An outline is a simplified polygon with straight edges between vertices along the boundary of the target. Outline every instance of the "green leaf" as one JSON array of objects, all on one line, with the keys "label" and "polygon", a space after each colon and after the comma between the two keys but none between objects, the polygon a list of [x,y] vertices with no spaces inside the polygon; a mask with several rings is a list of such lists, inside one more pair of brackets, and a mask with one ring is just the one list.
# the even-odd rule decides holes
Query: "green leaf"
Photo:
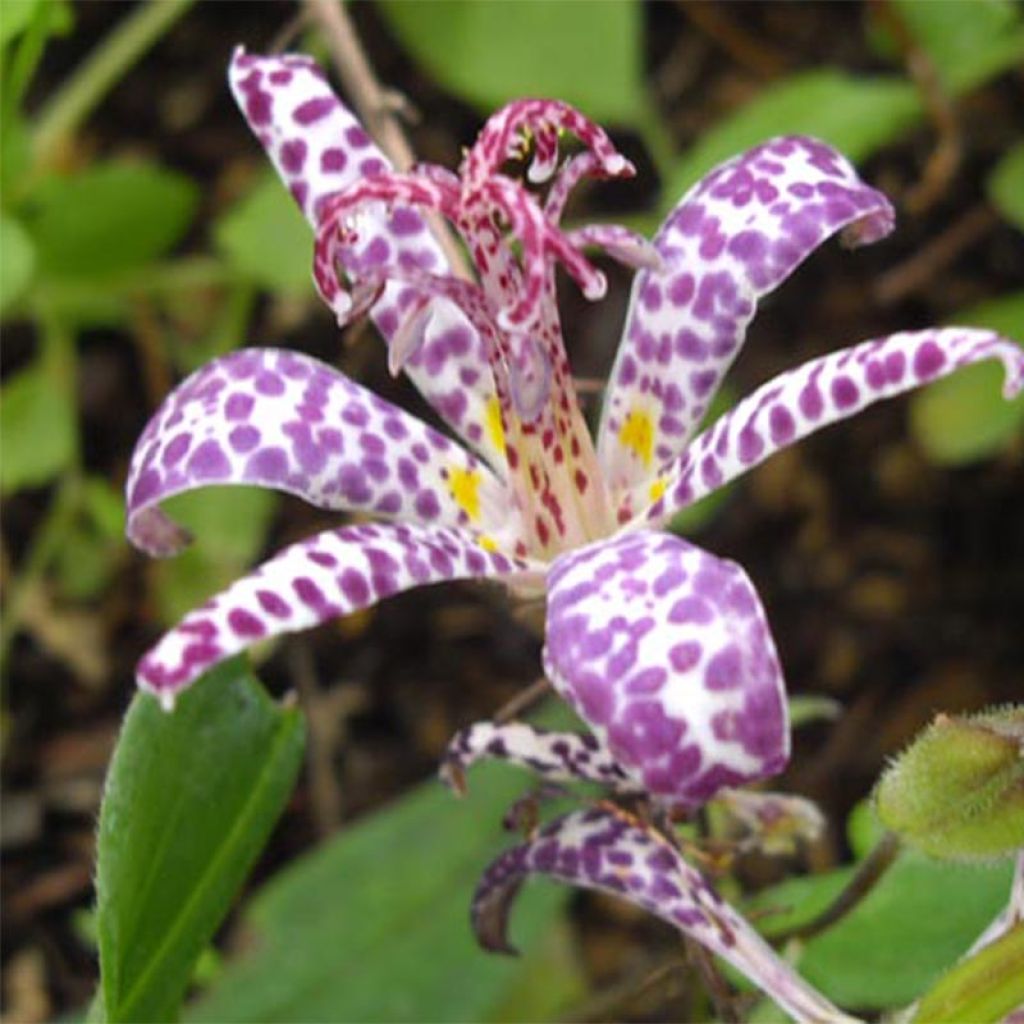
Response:
[{"label": "green leaf", "polygon": [[215,225],[214,236],[217,246],[233,266],[252,281],[273,291],[297,294],[312,293],[313,233],[290,195],[275,177],[268,174]]},{"label": "green leaf", "polygon": [[36,262],[35,248],[31,239],[19,222],[6,215],[0,214],[0,316],[5,315],[14,301],[20,297],[32,279]]},{"label": "green leaf", "polygon": [[77,439],[73,400],[59,364],[50,359],[39,358],[35,362],[11,375],[0,390],[0,434],[3,438],[3,457],[0,461],[0,491],[7,493],[26,487],[42,486],[69,467],[75,455]]},{"label": "green leaf", "polygon": [[165,713],[151,695],[137,694],[130,708],[110,768],[99,822],[97,884],[102,997],[107,1021],[173,1021],[197,958],[223,919],[292,791],[304,751],[304,724],[299,710],[282,708],[271,700],[241,659],[221,665],[180,696],[173,713]]},{"label": "green leaf", "polygon": [[0,47],[4,46],[24,30],[32,20],[33,15],[42,0],[6,0],[0,7]]},{"label": "green leaf", "polygon": [[913,87],[894,77],[857,77],[833,70],[816,70],[794,75],[765,89],[753,100],[703,135],[700,140],[677,164],[665,183],[665,199],[674,205],[687,189],[715,165],[772,136],[783,134],[809,134],[832,144],[856,163],[896,137],[921,114],[921,106]]},{"label": "green leaf", "polygon": [[643,7],[631,0],[612,0],[583,4],[573,0],[548,0],[542,3],[468,3],[463,0],[438,0],[426,4],[416,0],[385,0],[379,7],[402,44],[439,84],[487,113],[512,99],[524,96],[555,97],[580,107],[589,117],[628,124],[642,116],[646,105],[642,75]]},{"label": "green leaf", "polygon": [[[862,1010],[883,1009],[911,1002],[929,988],[946,968],[962,955],[1007,901],[1013,867],[991,868],[941,864],[907,852],[898,859],[868,896],[846,917],[823,934],[807,942],[796,965],[805,978],[838,1004]],[[790,912],[765,917],[761,926],[769,937],[816,916],[834,899],[851,877],[853,869],[846,868],[820,875],[790,880],[761,892],[747,908],[758,910],[792,908]]]},{"label": "green leaf", "polygon": [[151,570],[156,581],[159,616],[164,623],[172,623],[234,580],[251,566],[263,549],[271,521],[277,506],[277,495],[269,490],[250,487],[211,487],[173,498],[164,504],[169,514],[195,536],[192,545],[176,557],[151,563]]},{"label": "green leaf", "polygon": [[[987,361],[963,368],[951,376],[935,382],[912,396],[909,414],[910,432],[930,459],[938,464],[957,465],[988,457],[996,453],[1012,438],[1020,435],[1024,426],[1024,394],[1008,401],[1002,395],[1004,371],[999,362]],[[1017,292],[964,311],[953,319],[958,323],[988,328],[1018,341],[1024,341],[1024,292]]]},{"label": "green leaf", "polygon": [[947,88],[956,93],[971,89],[1004,70],[1017,65],[1024,57],[1024,31],[1019,12],[1019,6],[1005,0],[944,0],[940,3],[923,3],[918,0],[897,0],[898,12],[914,40],[927,52]]},{"label": "green leaf", "polygon": [[98,165],[73,176],[52,176],[42,180],[32,194],[29,206],[33,218],[29,225],[37,245],[41,271],[53,276],[98,277],[145,263],[168,251],[186,232],[198,203],[198,189],[187,177],[151,163],[118,162]]},{"label": "green leaf", "polygon": [[480,952],[471,935],[467,910],[476,880],[496,851],[516,840],[501,831],[499,823],[505,808],[523,791],[523,775],[492,764],[473,769],[469,798],[459,801],[435,782],[428,782],[403,799],[358,824],[280,873],[248,906],[241,926],[251,940],[240,958],[226,969],[224,976],[187,1015],[192,1022],[395,1021],[548,1020],[564,1008],[567,991],[578,983],[562,978],[553,986],[533,989],[531,1000],[523,1001],[523,988],[534,983],[551,955],[550,934],[567,890],[548,885],[528,886],[513,922],[514,939],[526,955],[518,960]]},{"label": "green leaf", "polygon": [[990,200],[1007,220],[1019,228],[1024,229],[1024,143],[1018,143],[996,165],[987,182],[987,189]]},{"label": "green leaf", "polygon": [[1024,1006],[1024,924],[1018,923],[1013,929],[950,971],[923,999],[914,1018],[915,1024],[955,1024],[969,1020],[975,1024],[997,1024],[1014,1010]]}]

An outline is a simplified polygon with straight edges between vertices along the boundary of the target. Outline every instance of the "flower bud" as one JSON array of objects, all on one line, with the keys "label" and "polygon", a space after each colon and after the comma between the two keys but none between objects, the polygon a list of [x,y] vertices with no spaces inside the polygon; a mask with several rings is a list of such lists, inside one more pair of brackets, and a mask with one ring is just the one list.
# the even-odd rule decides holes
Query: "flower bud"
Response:
[{"label": "flower bud", "polygon": [[875,808],[883,824],[911,845],[939,859],[974,860],[1007,855],[1024,845],[1024,706],[1007,706],[968,716],[939,715],[884,774],[875,791]]}]

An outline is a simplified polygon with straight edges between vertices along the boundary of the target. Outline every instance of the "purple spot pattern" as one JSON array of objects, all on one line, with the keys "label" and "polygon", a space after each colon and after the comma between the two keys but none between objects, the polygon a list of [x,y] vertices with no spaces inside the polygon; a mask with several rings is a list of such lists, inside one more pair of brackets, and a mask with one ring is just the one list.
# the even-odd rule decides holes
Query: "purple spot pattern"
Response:
[{"label": "purple spot pattern", "polygon": [[289,547],[201,607],[191,612],[147,653],[138,668],[138,683],[171,707],[176,694],[214,664],[245,649],[258,640],[305,629],[365,607],[411,587],[464,578],[505,576],[523,569],[525,564],[498,553],[483,552],[475,541],[458,530],[384,523],[350,526],[328,531]]},{"label": "purple spot pattern", "polygon": [[[1000,360],[1005,368],[1004,396],[1009,399],[1024,389],[1024,350],[990,331],[963,327],[949,327],[899,333],[868,341],[810,361],[771,380],[753,392],[694,439],[684,452],[661,472],[667,486],[664,499],[648,507],[639,518],[654,525],[752,468],[780,450],[821,428],[855,414],[875,402],[916,388],[987,358]],[[648,504],[645,489],[639,487],[627,504],[639,509]]]},{"label": "purple spot pattern", "polygon": [[[187,538],[159,509],[159,503],[174,494],[211,484],[246,484],[269,487],[294,494],[321,508],[359,510],[434,526],[456,526],[488,532],[495,538],[518,531],[515,509],[508,502],[504,486],[479,459],[416,418],[376,396],[326,364],[294,352],[267,348],[242,350],[209,363],[182,383],[161,405],[136,446],[127,480],[129,536],[135,544],[153,555],[173,554]],[[472,524],[448,491],[452,471],[478,473],[479,519]]]},{"label": "purple spot pattern", "polygon": [[441,771],[442,780],[454,788],[461,789],[461,777],[472,764],[484,758],[496,758],[524,767],[548,780],[569,782],[583,779],[600,783],[615,790],[631,793],[636,792],[636,785],[623,771],[612,755],[591,735],[549,731],[520,722],[496,723],[482,720],[459,731],[449,744]]},{"label": "purple spot pattern", "polygon": [[[370,170],[389,170],[389,164],[344,104],[336,98],[317,63],[303,55],[257,56],[238,48],[232,60],[228,78],[239,108],[313,228],[317,228],[323,200],[366,176]],[[424,317],[422,348],[405,368],[420,391],[459,435],[482,453],[499,472],[504,472],[504,458],[485,428],[488,403],[496,392],[483,341],[456,305],[440,297],[431,302],[431,311],[444,311],[445,325],[456,319],[471,341],[455,349],[447,343],[445,328],[434,325],[432,314]],[[367,282],[372,305],[371,316],[387,343],[393,338],[416,290],[397,282],[376,284],[381,261],[437,273],[447,268],[443,252],[417,211],[397,204],[389,213],[381,203],[378,208],[360,212],[356,239],[346,260],[346,269],[356,287],[361,279]],[[324,298],[342,323],[351,317],[355,297],[343,291],[332,268],[321,268],[314,276]],[[467,399],[457,407],[443,400],[456,389]]]},{"label": "purple spot pattern", "polygon": [[657,831],[617,808],[604,806],[570,813],[547,824],[529,840],[500,854],[487,868],[474,895],[470,917],[478,940],[485,949],[500,952],[515,952],[507,937],[510,909],[524,881],[534,874],[579,887],[596,890],[626,899],[672,925],[733,965],[798,1021],[852,1021],[801,978],[714,889]]},{"label": "purple spot pattern", "polygon": [[754,589],[742,569],[672,535],[635,531],[561,556],[548,573],[548,605],[544,667],[554,686],[593,730],[603,750],[607,750],[634,786],[669,806],[686,810],[703,803],[720,789],[777,774],[789,758],[789,734],[782,673],[763,610]]},{"label": "purple spot pattern", "polygon": [[[781,137],[764,143],[718,166],[695,185],[670,215],[653,241],[663,263],[659,269],[643,270],[636,276],[622,340],[612,372],[598,437],[598,451],[612,489],[628,488],[650,478],[659,466],[682,451],[741,346],[759,298],[783,282],[810,253],[838,230],[850,245],[867,244],[885,236],[893,227],[893,210],[884,195],[862,183],[844,157],[825,143],[806,137]],[[658,429],[654,467],[645,466],[618,437],[626,416],[635,407],[645,408]],[[670,380],[680,389],[672,402],[664,386]]]}]

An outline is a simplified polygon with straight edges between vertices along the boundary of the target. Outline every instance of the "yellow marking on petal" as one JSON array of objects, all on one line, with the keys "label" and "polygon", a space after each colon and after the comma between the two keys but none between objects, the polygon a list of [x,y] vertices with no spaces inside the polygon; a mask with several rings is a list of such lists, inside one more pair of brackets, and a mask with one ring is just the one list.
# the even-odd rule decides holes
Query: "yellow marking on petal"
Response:
[{"label": "yellow marking on petal", "polygon": [[488,438],[494,448],[504,456],[506,452],[505,435],[499,401],[495,395],[488,400],[485,415],[485,426]]},{"label": "yellow marking on petal", "polygon": [[652,462],[654,446],[654,425],[650,416],[647,412],[641,409],[634,409],[627,415],[619,434],[619,441],[636,456],[640,459],[645,468],[649,468]]},{"label": "yellow marking on petal", "polygon": [[659,478],[652,482],[649,488],[649,499],[652,503],[657,501],[663,496],[667,489],[668,483],[667,479],[663,478]]},{"label": "yellow marking on petal", "polygon": [[455,467],[449,470],[448,485],[452,498],[467,515],[471,522],[476,522],[480,516],[480,498],[479,494],[480,474],[477,470],[467,470]]},{"label": "yellow marking on petal", "polygon": [[486,534],[478,536],[478,545],[488,552],[495,552],[499,550],[499,543],[492,537]]}]

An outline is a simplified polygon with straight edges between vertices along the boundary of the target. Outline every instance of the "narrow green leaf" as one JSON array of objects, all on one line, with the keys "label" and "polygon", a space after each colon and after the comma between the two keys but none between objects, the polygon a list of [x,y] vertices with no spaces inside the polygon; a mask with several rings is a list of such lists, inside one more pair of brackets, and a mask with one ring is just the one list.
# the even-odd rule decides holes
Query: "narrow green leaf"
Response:
[{"label": "narrow green leaf", "polygon": [[[864,1010],[884,1009],[914,1001],[966,951],[1007,900],[1013,867],[966,867],[929,861],[914,853],[903,854],[862,902],[833,928],[807,942],[796,966],[809,981],[840,1005]],[[824,874],[790,880],[759,893],[750,908],[762,911],[790,908],[787,913],[774,913],[761,919],[761,927],[769,937],[815,917],[836,897],[852,875],[852,869],[846,868]]]},{"label": "narrow green leaf", "polygon": [[571,981],[535,992],[533,1001],[512,1003],[513,994],[536,977],[539,966],[530,956],[551,950],[546,942],[567,892],[547,884],[528,888],[515,916],[514,938],[525,956],[520,960],[489,955],[477,949],[469,928],[469,901],[479,874],[499,848],[516,841],[498,826],[505,809],[523,791],[524,775],[499,765],[482,765],[471,774],[469,798],[459,801],[435,782],[428,782],[396,803],[350,828],[282,872],[250,903],[241,926],[251,941],[245,951],[187,1016],[192,1022],[405,1021],[475,1021],[497,1019],[548,1019],[562,1010]]},{"label": "narrow green leaf", "polygon": [[857,77],[833,70],[816,70],[793,75],[765,89],[753,100],[703,135],[698,143],[680,159],[665,184],[665,201],[673,206],[691,185],[718,163],[772,136],[783,134],[810,134],[834,145],[856,163],[896,137],[921,114],[920,103],[912,86],[894,77]]},{"label": "narrow green leaf", "polygon": [[188,178],[154,164],[118,162],[98,165],[73,176],[52,176],[41,181],[33,192],[29,206],[29,226],[37,245],[41,272],[55,276],[96,277],[135,267],[167,252],[186,232],[198,203],[198,189]]},{"label": "narrow green leaf", "polygon": [[956,1024],[969,1020],[975,1024],[998,1024],[1012,1011],[1024,1005],[1024,924],[1019,924],[1009,932],[951,970],[922,1000],[914,1020],[915,1024]]},{"label": "narrow green leaf", "polygon": [[275,177],[268,174],[242,199],[232,207],[214,227],[214,236],[217,246],[232,265],[250,280],[273,291],[297,294],[312,293],[313,234],[291,196]]},{"label": "narrow green leaf", "polygon": [[998,163],[987,181],[987,189],[990,200],[1009,222],[1024,230],[1024,141],[1013,147]]},{"label": "narrow green leaf", "polygon": [[0,434],[3,438],[3,457],[0,461],[0,491],[7,493],[26,487],[42,486],[68,468],[74,458],[76,442],[76,429],[72,397],[69,393],[59,367],[52,359],[40,358],[28,366],[11,375],[0,390]]},{"label": "narrow green leaf", "polygon": [[913,38],[928,54],[947,88],[954,92],[963,92],[1024,60],[1024,33],[1019,6],[1006,0],[944,0],[940,3],[923,3],[918,0],[897,0],[898,11]]},{"label": "narrow green leaf", "polygon": [[4,46],[24,30],[32,20],[33,15],[42,0],[6,0],[0,7],[0,47]]},{"label": "narrow green leaf", "polygon": [[156,584],[156,596],[160,619],[167,624],[172,623],[230,583],[253,564],[263,549],[272,518],[277,507],[277,495],[268,490],[251,487],[211,487],[171,499],[166,504],[168,513],[192,532],[195,541],[183,552],[174,558],[151,563],[150,569]]},{"label": "narrow green leaf", "polygon": [[[1019,437],[1024,429],[1024,394],[1008,401],[1002,395],[1004,372],[1000,363],[986,362],[967,367],[951,376],[935,382],[911,397],[909,425],[912,435],[930,459],[938,464],[957,465],[992,456],[1014,437]],[[951,319],[956,323],[989,328],[1024,344],[1024,292],[1017,292],[964,311]]]},{"label": "narrow green leaf", "polygon": [[180,697],[173,713],[165,713],[151,696],[138,693],[129,709],[108,776],[99,822],[97,879],[99,944],[103,1003],[107,1021],[173,1021],[197,958],[222,920],[292,791],[304,751],[304,726],[300,711],[276,706],[240,659],[218,667]]},{"label": "narrow green leaf", "polygon": [[468,3],[461,0],[438,0],[426,4],[416,0],[386,0],[379,6],[401,43],[437,82],[487,113],[512,99],[524,96],[555,97],[576,105],[593,118],[629,124],[641,116],[645,106],[642,72],[643,6],[630,0],[606,0],[600,3],[581,3],[576,0],[548,0],[542,3]]},{"label": "narrow green leaf", "polygon": [[6,314],[10,306],[24,291],[32,279],[36,262],[35,248],[31,239],[19,222],[9,216],[0,214],[0,317]]}]

